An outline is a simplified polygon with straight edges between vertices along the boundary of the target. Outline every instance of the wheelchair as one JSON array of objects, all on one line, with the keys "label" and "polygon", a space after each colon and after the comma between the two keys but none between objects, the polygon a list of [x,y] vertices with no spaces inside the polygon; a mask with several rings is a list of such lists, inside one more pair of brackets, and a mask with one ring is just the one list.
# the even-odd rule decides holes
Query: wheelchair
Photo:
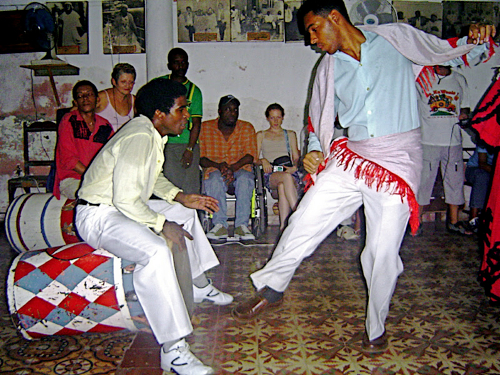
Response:
[{"label": "wheelchair", "polygon": [[[267,228],[268,223],[267,200],[267,196],[266,189],[264,185],[264,174],[261,166],[254,165],[253,168],[255,185],[252,196],[251,203],[251,213],[250,217],[251,225],[250,231],[251,230],[256,239],[263,235]],[[211,221],[212,215],[203,211],[200,218],[203,229],[206,233],[213,227],[212,220]],[[228,204],[235,204],[236,200],[234,188],[231,187],[226,194],[226,200]],[[228,222],[234,222],[235,218],[228,215]],[[202,182],[202,193],[205,194],[204,188]],[[231,241],[232,237],[228,237],[228,241]]]}]

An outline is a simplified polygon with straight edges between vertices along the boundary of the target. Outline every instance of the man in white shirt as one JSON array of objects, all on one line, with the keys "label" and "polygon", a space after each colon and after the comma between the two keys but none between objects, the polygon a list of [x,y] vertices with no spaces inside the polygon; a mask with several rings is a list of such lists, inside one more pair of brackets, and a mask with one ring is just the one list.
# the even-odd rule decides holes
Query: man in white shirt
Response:
[{"label": "man in white shirt", "polygon": [[[218,210],[217,200],[204,195],[184,193],[165,178],[162,173],[164,158],[163,150],[169,134],[179,135],[184,129],[190,116],[187,110],[186,90],[183,85],[175,81],[159,78],[148,83],[139,90],[136,100],[137,117],[127,123],[119,131],[96,156],[86,171],[80,190],[75,223],[81,236],[93,248],[103,248],[119,257],[136,263],[134,274],[134,288],[157,341],[162,344],[161,365],[165,371],[173,370],[179,374],[212,374],[213,370],[199,361],[190,351],[184,339],[192,330],[190,319],[174,268],[172,253],[162,235],[187,252],[194,283],[194,302],[209,300],[219,305],[230,304],[233,298],[215,288],[205,276],[204,271],[220,264],[203,231],[195,209],[201,209],[212,213]],[[153,193],[160,199],[149,200]]]},{"label": "man in white shirt", "polygon": [[[249,276],[259,293],[232,309],[234,319],[247,321],[281,306],[284,293],[301,261],[310,255],[339,223],[349,217],[363,204],[366,218],[366,242],[360,258],[368,292],[365,326],[361,347],[365,353],[381,353],[387,350],[388,344],[385,326],[391,300],[399,274],[404,270],[399,250],[409,220],[414,231],[418,226],[418,206],[415,195],[420,177],[422,159],[415,82],[415,65],[429,65],[424,61],[454,61],[465,53],[485,51],[487,46],[463,46],[454,48],[447,42],[403,24],[356,27],[350,22],[343,0],[306,0],[300,9],[298,18],[310,43],[326,52],[317,68],[310,101],[309,136],[308,150],[303,163],[313,184],[303,197],[280,238],[271,258],[264,267]],[[495,33],[495,28],[476,24],[462,43],[482,43]],[[337,115],[342,126],[348,128],[349,138],[333,139],[335,119]]]}]

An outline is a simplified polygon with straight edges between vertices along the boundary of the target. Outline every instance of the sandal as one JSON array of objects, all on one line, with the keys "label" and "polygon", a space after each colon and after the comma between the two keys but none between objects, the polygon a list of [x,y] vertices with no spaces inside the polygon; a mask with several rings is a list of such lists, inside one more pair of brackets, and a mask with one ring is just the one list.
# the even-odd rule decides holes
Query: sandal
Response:
[{"label": "sandal", "polygon": [[337,236],[346,240],[356,240],[360,238],[360,234],[358,233],[352,228],[348,226],[341,226],[341,227],[337,229]]},{"label": "sandal", "polygon": [[450,223],[447,223],[447,228],[448,232],[467,236],[471,236],[473,233],[470,229],[468,225],[462,221],[458,221],[458,222],[454,224]]}]

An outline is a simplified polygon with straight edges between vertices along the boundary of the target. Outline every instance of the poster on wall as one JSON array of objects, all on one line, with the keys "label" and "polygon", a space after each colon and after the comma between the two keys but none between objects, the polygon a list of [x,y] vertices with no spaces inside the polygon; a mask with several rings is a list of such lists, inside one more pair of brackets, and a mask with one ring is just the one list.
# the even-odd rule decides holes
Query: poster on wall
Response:
[{"label": "poster on wall", "polygon": [[478,22],[495,25],[498,28],[500,21],[500,2],[469,2],[461,1],[459,2],[453,1],[443,3],[443,38],[448,38],[465,36],[468,30],[468,26],[472,23]]},{"label": "poster on wall", "polygon": [[230,12],[231,22],[231,40],[235,42],[251,41],[283,42],[285,33],[284,26],[284,2],[280,0],[231,0],[231,8]]},{"label": "poster on wall", "polygon": [[190,0],[179,0],[177,3],[177,13],[178,41],[186,43],[193,42],[203,42],[230,41],[230,28],[229,24],[230,16],[230,5],[229,0],[217,1],[219,0],[206,0],[202,1]]},{"label": "poster on wall", "polygon": [[285,35],[285,41],[288,42],[303,41],[304,39],[299,30],[298,24],[297,13],[301,6],[303,2],[302,0],[284,0],[284,13]]},{"label": "poster on wall", "polygon": [[[183,43],[200,42],[225,42],[266,41],[273,42],[285,40],[285,25],[284,4],[283,0],[206,0],[202,1],[194,0],[177,0],[177,9],[178,41]],[[300,0],[293,3],[301,4]]]},{"label": "poster on wall", "polygon": [[103,52],[106,54],[117,54],[140,53],[146,52],[145,45],[145,23],[144,0],[127,0],[115,1],[103,0],[102,4],[103,24]]},{"label": "poster on wall", "polygon": [[88,2],[84,1],[80,2],[49,2],[45,4],[52,14],[56,25],[56,53],[61,55],[66,54],[88,54]]},{"label": "poster on wall", "polygon": [[397,12],[398,22],[408,23],[415,27],[428,33],[433,34],[441,38],[443,34],[443,7],[442,3],[430,2],[395,1],[393,4]]}]

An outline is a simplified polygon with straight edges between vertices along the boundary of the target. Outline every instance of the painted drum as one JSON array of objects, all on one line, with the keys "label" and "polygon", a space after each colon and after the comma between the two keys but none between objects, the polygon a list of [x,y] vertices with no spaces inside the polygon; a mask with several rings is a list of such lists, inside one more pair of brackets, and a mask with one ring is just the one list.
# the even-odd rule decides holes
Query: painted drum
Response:
[{"label": "painted drum", "polygon": [[59,200],[50,193],[36,193],[34,194],[25,194],[17,197],[9,206],[5,218],[5,227],[8,240],[11,246],[18,252],[22,252],[34,250],[40,250],[63,245],[76,243],[81,241],[75,232],[73,227],[75,200],[63,199]]},{"label": "painted drum", "polygon": [[7,288],[9,311],[18,329],[27,340],[50,335],[74,335],[89,332],[110,332],[126,329],[133,331],[148,329],[147,321],[133,289],[132,274],[135,264],[126,262],[102,249],[95,250],[84,242],[42,250],[22,253],[15,258],[9,270]]}]

